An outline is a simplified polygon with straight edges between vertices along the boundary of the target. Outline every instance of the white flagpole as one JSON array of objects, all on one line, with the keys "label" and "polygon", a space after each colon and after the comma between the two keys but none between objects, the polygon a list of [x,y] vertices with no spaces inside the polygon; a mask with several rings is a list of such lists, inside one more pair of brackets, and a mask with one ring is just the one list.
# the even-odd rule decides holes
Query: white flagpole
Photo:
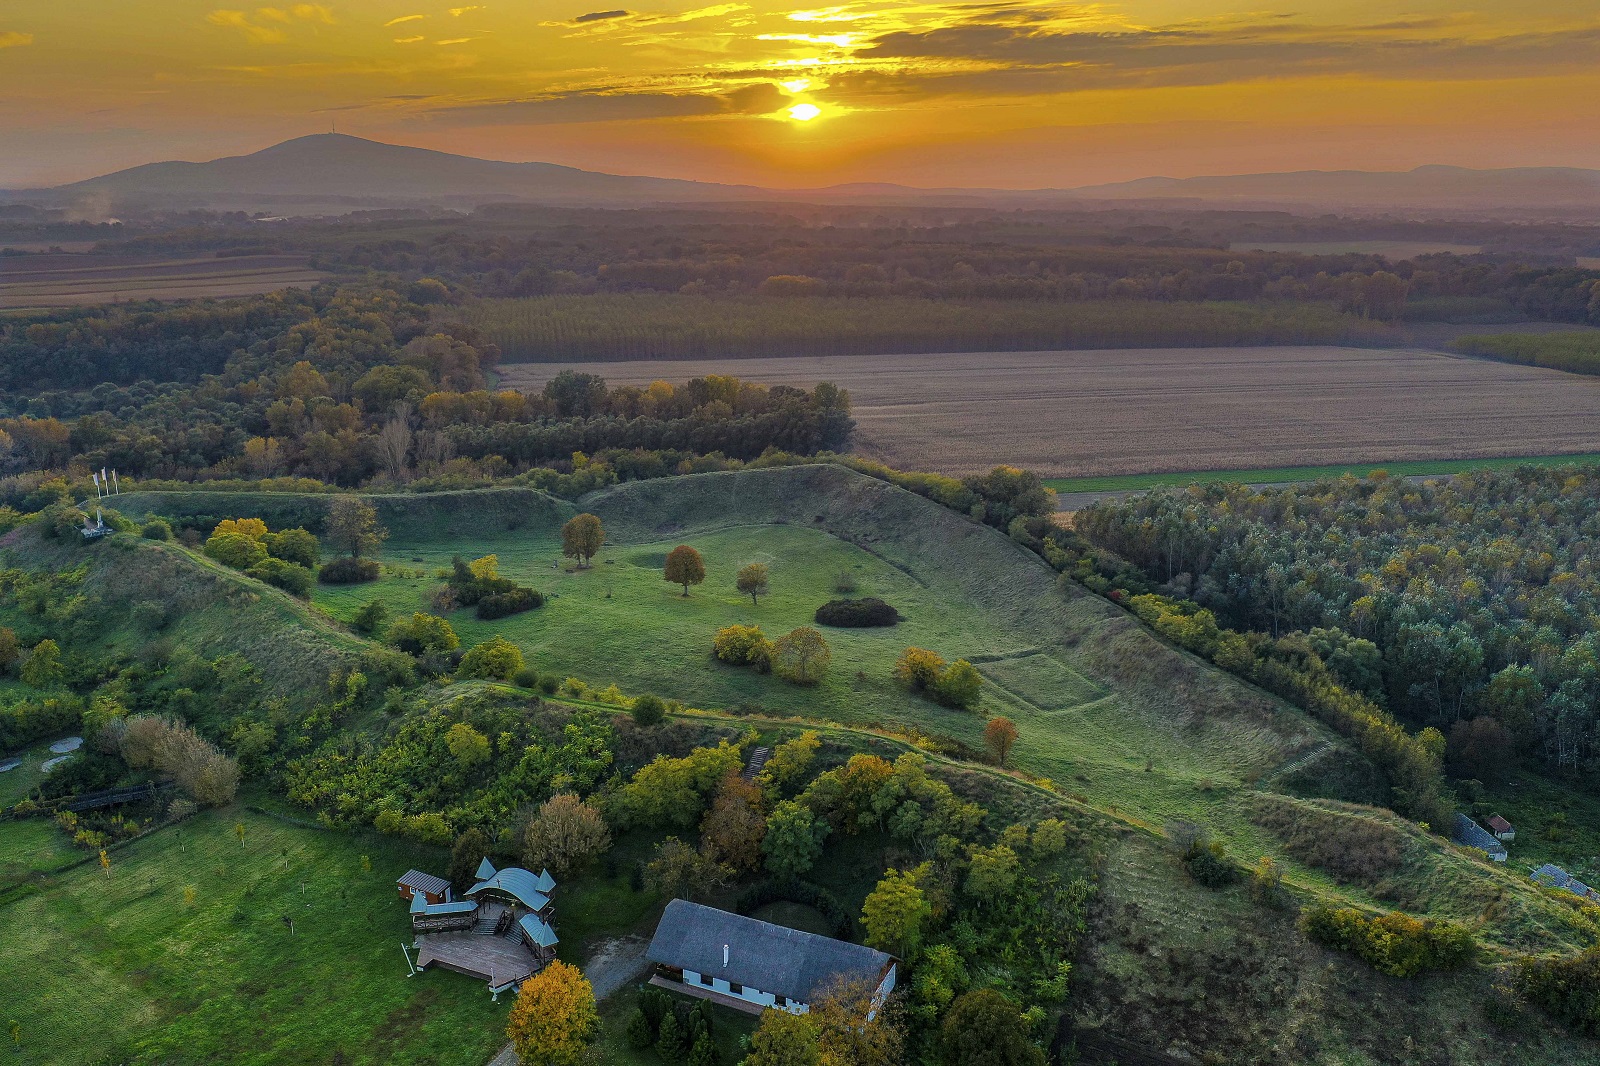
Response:
[{"label": "white flagpole", "polygon": [[112,470],[113,487],[114,493],[119,494],[120,492],[120,488],[117,482],[116,470]]}]

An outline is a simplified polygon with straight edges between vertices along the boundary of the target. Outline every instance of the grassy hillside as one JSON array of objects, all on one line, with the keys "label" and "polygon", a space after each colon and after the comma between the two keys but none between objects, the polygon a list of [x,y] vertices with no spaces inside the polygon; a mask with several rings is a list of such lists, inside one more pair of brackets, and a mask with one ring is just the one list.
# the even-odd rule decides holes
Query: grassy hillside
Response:
[{"label": "grassy hillside", "polygon": [[[178,632],[249,647],[289,680],[288,658],[323,667],[361,644],[316,612],[345,619],[374,597],[397,613],[430,609],[451,556],[499,555],[501,572],[547,593],[542,610],[487,623],[462,610],[449,615],[467,645],[499,634],[517,643],[541,672],[670,697],[713,711],[719,728],[757,727],[773,740],[794,716],[840,723],[828,742],[892,752],[895,745],[870,734],[875,723],[947,733],[978,746],[984,715],[948,710],[903,693],[889,681],[894,658],[909,643],[973,660],[984,674],[983,710],[1019,723],[1015,765],[1054,780],[1107,854],[1073,1011],[1084,1045],[1104,1060],[1171,1051],[1186,1061],[1355,1063],[1551,1061],[1559,1047],[1550,1032],[1523,1034],[1517,1047],[1502,1043],[1477,1020],[1490,972],[1397,982],[1303,940],[1288,913],[1258,907],[1242,885],[1212,893],[1192,883],[1161,831],[1176,819],[1204,825],[1239,860],[1275,856],[1297,894],[1451,918],[1471,925],[1494,961],[1511,951],[1570,951],[1595,940],[1595,922],[1577,902],[1533,887],[1518,869],[1497,868],[1363,802],[1376,798],[1370,765],[1305,715],[1163,643],[1114,605],[1058,581],[1047,566],[999,533],[897,488],[837,467],[819,465],[626,483],[571,504],[519,489],[374,497],[390,534],[381,581],[356,588],[319,587],[309,608],[175,548],[119,537],[92,549],[19,539],[15,555],[45,566],[91,554],[129,572],[106,579],[122,603],[170,586],[193,611],[172,623]],[[731,622],[760,624],[773,637],[809,621],[841,576],[896,605],[906,620],[891,630],[825,630],[835,656],[828,679],[812,689],[717,664],[709,655],[712,633]],[[220,516],[263,515],[274,525],[319,523],[324,497],[182,493],[125,497],[125,511]],[[608,912],[632,927],[644,905],[610,875],[586,880],[585,903],[562,904],[578,945],[606,935]],[[830,844],[825,866],[840,896],[858,906],[884,856],[857,839]],[[601,516],[609,538],[593,569],[578,571],[559,555],[559,526],[579,510]],[[686,599],[659,574],[664,554],[682,542],[705,555],[708,579]],[[78,906],[99,873],[73,871],[11,907]],[[757,559],[772,567],[772,592],[756,607],[732,586],[737,567]],[[241,631],[257,627],[323,651],[273,655],[268,641]],[[1328,858],[1326,841],[1367,859],[1371,840],[1393,845],[1366,864]],[[1430,1018],[1441,1019],[1429,1043],[1402,1044]],[[91,921],[72,934],[93,946],[100,935]],[[302,1006],[284,1005],[284,1026],[300,1026]],[[417,1044],[392,1061],[430,1061]],[[995,789],[993,771],[967,770],[979,783]],[[115,974],[142,960],[108,956]]]},{"label": "grassy hillside", "polygon": [[[248,659],[270,685],[294,703],[318,695],[332,670],[350,658],[361,646],[356,638],[301,601],[174,544],[121,535],[86,544],[76,538],[55,540],[44,537],[37,526],[28,524],[0,539],[0,559],[29,570],[51,570],[88,563],[90,570],[81,590],[90,599],[93,637],[100,650],[133,656],[157,640],[211,659],[231,652]],[[163,625],[135,622],[132,609],[145,602],[163,607]]]}]

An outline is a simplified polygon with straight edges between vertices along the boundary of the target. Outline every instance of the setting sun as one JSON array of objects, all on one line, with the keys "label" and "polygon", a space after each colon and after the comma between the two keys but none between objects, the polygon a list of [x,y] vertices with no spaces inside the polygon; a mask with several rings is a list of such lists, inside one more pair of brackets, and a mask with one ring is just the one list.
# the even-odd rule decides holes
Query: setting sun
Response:
[{"label": "setting sun", "polygon": [[788,113],[791,119],[800,122],[808,122],[820,116],[822,112],[818,106],[810,103],[801,103],[788,108]]}]

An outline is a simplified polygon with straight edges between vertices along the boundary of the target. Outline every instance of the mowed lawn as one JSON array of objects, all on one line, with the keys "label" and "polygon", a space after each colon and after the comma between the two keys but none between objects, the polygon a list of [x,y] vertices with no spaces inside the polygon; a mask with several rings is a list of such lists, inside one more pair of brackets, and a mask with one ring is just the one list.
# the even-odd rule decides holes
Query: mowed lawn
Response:
[{"label": "mowed lawn", "polygon": [[[443,970],[409,978],[399,944],[410,941],[407,914],[393,880],[414,863],[442,872],[446,857],[399,842],[301,827],[235,808],[203,814],[114,851],[109,878],[94,861],[51,876],[31,892],[0,906],[0,1025],[17,1027],[16,1063],[79,1066],[96,1063],[244,1064],[397,1064],[481,1066],[501,1044],[507,1001],[494,1005],[482,983]],[[0,823],[0,855],[32,840],[48,822]],[[234,825],[245,826],[243,847]]]}]

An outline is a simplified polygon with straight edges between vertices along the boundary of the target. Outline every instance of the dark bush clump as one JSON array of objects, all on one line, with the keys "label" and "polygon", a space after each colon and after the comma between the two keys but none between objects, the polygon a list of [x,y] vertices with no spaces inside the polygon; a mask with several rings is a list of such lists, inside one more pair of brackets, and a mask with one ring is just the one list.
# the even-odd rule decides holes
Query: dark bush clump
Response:
[{"label": "dark bush clump", "polygon": [[380,565],[376,560],[356,558],[339,558],[323,564],[318,573],[318,580],[325,584],[355,584],[373,581],[379,577]]},{"label": "dark bush clump", "polygon": [[487,595],[478,600],[476,606],[476,614],[479,619],[488,620],[500,618],[538,608],[543,605],[543,595],[535,590],[524,587],[517,587],[510,591]]},{"label": "dark bush clump", "polygon": [[170,524],[163,519],[155,518],[145,523],[141,530],[141,534],[144,539],[163,541],[170,541],[174,535]]},{"label": "dark bush clump", "polygon": [[878,598],[868,597],[860,599],[843,599],[830,601],[817,609],[814,617],[817,624],[843,628],[885,627],[896,625],[901,618],[895,608]]},{"label": "dark bush clump", "polygon": [[537,688],[540,682],[540,675],[536,668],[525,666],[513,674],[512,680],[517,686],[531,690]]}]

